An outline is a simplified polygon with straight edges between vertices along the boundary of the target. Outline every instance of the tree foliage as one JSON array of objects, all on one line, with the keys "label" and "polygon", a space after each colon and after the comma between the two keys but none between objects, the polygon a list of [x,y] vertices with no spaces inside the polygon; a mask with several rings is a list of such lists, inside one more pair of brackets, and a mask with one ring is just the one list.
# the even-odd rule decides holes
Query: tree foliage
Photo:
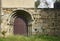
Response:
[{"label": "tree foliage", "polygon": [[37,9],[40,4],[40,0],[37,0],[35,3],[35,9],[36,7]]}]

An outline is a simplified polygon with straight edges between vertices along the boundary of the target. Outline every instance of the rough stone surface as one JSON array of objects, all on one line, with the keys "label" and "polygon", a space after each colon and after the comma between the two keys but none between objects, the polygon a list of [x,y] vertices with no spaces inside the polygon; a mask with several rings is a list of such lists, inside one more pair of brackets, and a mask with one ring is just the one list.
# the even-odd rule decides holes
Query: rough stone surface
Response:
[{"label": "rough stone surface", "polygon": [[2,30],[7,31],[6,34],[8,35],[13,34],[13,24],[10,23],[10,20],[14,21],[15,20],[11,18],[12,16],[10,15],[14,14],[12,12],[16,10],[23,10],[29,12],[29,15],[30,13],[33,21],[29,22],[28,23],[28,34],[30,35],[34,34],[32,35],[36,34],[40,34],[53,35],[60,35],[60,10],[58,9],[37,9],[35,12],[35,9],[31,8],[24,8],[26,9],[22,8],[24,9],[12,8],[2,8],[1,19],[2,23],[1,21],[1,31],[4,31]]}]

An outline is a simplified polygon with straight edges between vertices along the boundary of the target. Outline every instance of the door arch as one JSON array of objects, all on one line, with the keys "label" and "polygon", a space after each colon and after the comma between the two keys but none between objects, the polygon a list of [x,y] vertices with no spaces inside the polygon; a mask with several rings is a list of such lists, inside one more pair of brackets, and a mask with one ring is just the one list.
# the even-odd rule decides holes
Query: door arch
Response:
[{"label": "door arch", "polygon": [[[25,35],[28,35],[29,33],[31,33],[29,29],[32,29],[30,28],[29,24],[32,21],[32,16],[27,11],[24,11],[24,10],[16,10],[12,12],[12,14],[11,14],[10,25],[13,27],[13,32],[14,34],[20,34],[20,35],[24,35],[25,34]],[[19,32],[17,33],[17,29],[16,30],[14,25],[17,25],[15,24],[16,23],[15,21],[17,21],[17,20],[19,21],[19,20],[21,21],[22,20],[26,27],[25,27],[26,29],[24,29],[26,31],[25,33],[21,33],[21,32]],[[20,18],[20,19],[19,19]],[[17,28],[17,27],[16,27]],[[19,27],[18,27],[19,28]],[[20,33],[21,33],[21,34]]]}]

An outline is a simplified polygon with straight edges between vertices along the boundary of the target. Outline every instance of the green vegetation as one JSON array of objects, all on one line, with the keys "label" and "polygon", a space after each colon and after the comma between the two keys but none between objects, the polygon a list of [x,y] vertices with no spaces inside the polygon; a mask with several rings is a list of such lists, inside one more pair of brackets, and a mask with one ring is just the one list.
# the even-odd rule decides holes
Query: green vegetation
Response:
[{"label": "green vegetation", "polygon": [[25,36],[21,36],[17,35],[15,36],[10,36],[6,38],[0,37],[0,41],[60,41],[60,37],[58,36],[48,36],[44,35],[36,36],[27,36],[29,37]]}]

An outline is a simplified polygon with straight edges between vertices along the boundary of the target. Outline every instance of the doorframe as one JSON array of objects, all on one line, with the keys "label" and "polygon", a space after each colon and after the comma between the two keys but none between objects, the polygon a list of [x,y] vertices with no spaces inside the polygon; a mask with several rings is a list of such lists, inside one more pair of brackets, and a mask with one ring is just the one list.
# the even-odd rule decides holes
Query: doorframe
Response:
[{"label": "doorframe", "polygon": [[[12,34],[15,34],[13,32],[15,31],[13,30],[14,28],[13,24],[14,26],[14,21],[17,16],[14,15],[16,15],[15,12],[17,10],[23,10],[22,9],[18,9],[14,10],[10,15],[10,19],[9,22],[12,29]],[[34,20],[32,12],[29,11],[24,9],[23,11],[29,12],[27,13],[31,15],[31,20],[33,21],[28,22],[28,36],[31,35],[32,35],[32,23]]]}]

